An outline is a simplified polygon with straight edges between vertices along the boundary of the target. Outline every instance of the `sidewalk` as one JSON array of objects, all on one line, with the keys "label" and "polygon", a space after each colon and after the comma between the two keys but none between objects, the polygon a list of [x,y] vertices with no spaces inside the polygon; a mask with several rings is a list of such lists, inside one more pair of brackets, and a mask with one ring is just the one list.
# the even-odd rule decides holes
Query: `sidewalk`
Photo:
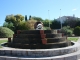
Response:
[{"label": "sidewalk", "polygon": [[8,40],[8,38],[0,38],[0,40]]}]

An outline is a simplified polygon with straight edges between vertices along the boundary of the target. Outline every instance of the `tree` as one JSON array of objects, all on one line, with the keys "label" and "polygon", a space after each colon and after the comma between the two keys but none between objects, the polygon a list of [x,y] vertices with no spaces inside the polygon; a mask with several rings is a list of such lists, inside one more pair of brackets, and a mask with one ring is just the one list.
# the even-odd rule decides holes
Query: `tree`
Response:
[{"label": "tree", "polygon": [[15,34],[18,29],[17,28],[20,22],[24,20],[24,16],[23,16],[19,14],[15,15],[7,15],[5,19],[5,21],[9,23],[13,23]]},{"label": "tree", "polygon": [[30,26],[28,23],[28,22],[23,21],[21,22],[20,22],[17,28],[19,30],[30,30],[31,27]]},{"label": "tree", "polygon": [[60,21],[54,20],[53,20],[51,25],[51,29],[60,29],[61,28],[61,24]]},{"label": "tree", "polygon": [[44,21],[43,19],[43,24],[45,27],[49,27],[49,22],[51,25],[51,21],[47,19],[45,19]]},{"label": "tree", "polygon": [[31,20],[31,14],[29,17],[29,20]]},{"label": "tree", "polygon": [[70,19],[66,19],[63,24],[63,26],[71,26],[69,27],[74,28],[77,24],[79,20],[78,18],[73,18],[75,19],[72,18]]},{"label": "tree", "polygon": [[80,36],[80,26],[78,26],[74,28],[74,31],[73,31],[76,36]]},{"label": "tree", "polygon": [[27,15],[25,15],[25,21],[27,21]]},{"label": "tree", "polygon": [[43,21],[43,19],[39,17],[34,17],[36,16],[33,17],[31,18],[37,21]]},{"label": "tree", "polygon": [[12,30],[14,30],[13,27],[14,29],[13,23],[10,23],[4,22],[3,27],[6,27]]},{"label": "tree", "polygon": [[0,38],[6,38],[13,37],[14,32],[10,29],[6,27],[0,27]]},{"label": "tree", "polygon": [[30,27],[31,31],[32,30],[34,29],[34,25],[36,22],[36,20],[32,19],[30,20],[27,21],[27,22]]}]

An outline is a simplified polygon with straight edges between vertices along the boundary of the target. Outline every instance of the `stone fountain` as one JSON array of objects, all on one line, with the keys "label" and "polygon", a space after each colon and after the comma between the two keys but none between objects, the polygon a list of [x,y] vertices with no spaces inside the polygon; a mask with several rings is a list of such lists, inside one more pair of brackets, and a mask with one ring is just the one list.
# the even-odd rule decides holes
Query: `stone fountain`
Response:
[{"label": "stone fountain", "polygon": [[72,42],[66,39],[68,38],[65,36],[57,30],[43,30],[41,26],[41,28],[38,28],[42,25],[38,25],[36,30],[19,30],[18,29],[17,34],[13,34],[13,39],[9,38],[8,37],[8,41],[9,42],[5,43],[2,44],[3,48],[6,48],[4,49],[0,49],[0,60],[78,60],[80,55],[80,53],[78,53],[80,49],[80,44],[75,42]]}]

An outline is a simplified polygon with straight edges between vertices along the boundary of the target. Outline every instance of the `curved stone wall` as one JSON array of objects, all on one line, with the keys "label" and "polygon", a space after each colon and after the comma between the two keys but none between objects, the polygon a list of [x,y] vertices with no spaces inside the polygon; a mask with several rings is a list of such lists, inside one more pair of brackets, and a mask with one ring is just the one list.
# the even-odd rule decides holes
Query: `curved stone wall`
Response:
[{"label": "curved stone wall", "polygon": [[35,57],[33,58],[38,57],[45,57],[58,56],[71,53],[78,51],[80,46],[79,47],[80,44],[76,43],[78,44],[75,44],[72,46],[65,47],[63,48],[49,49],[17,49],[13,48],[15,49],[11,48],[10,48],[6,50],[0,50],[0,55],[4,55],[3,56],[5,55],[16,56],[21,56],[25,57],[23,56],[30,57]]}]

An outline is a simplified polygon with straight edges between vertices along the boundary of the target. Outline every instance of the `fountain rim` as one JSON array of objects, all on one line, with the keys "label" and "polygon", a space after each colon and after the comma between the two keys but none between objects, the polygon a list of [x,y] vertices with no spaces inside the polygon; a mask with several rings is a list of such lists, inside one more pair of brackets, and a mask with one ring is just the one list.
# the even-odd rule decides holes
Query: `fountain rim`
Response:
[{"label": "fountain rim", "polygon": [[22,50],[35,51],[44,51],[45,50],[45,51],[49,50],[47,51],[51,50],[49,51],[53,50],[57,50],[68,49],[72,48],[77,47],[80,45],[78,42],[70,41],[75,44],[73,44],[73,45],[65,47],[59,48],[46,49],[23,49],[19,48],[8,47],[2,46],[7,42],[1,43],[1,47],[4,48],[8,48],[10,50],[11,49],[18,50]]}]

